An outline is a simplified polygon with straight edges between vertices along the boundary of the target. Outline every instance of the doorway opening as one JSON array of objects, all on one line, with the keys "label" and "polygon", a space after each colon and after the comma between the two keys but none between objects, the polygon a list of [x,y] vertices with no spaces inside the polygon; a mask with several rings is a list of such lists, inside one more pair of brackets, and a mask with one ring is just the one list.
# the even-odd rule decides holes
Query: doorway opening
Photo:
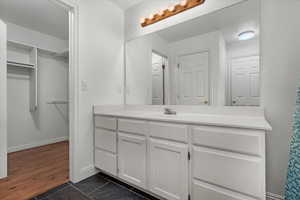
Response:
[{"label": "doorway opening", "polygon": [[167,74],[168,58],[165,56],[154,51],[152,51],[152,78],[152,105],[166,105],[167,99],[167,91],[166,86],[167,88],[167,83],[166,78],[167,80]]},{"label": "doorway opening", "polygon": [[[7,141],[0,142],[1,147],[8,145],[4,149],[0,148],[0,153],[8,157],[7,163],[0,167],[0,176],[6,178],[0,181],[0,199],[29,199],[72,179],[74,179],[72,171],[73,161],[72,156],[73,140],[76,128],[74,127],[76,116],[75,108],[77,103],[75,83],[77,61],[76,57],[77,53],[77,34],[76,30],[77,24],[77,7],[64,0],[30,0],[25,3],[15,0],[5,0],[0,2],[0,18],[4,23],[6,28],[0,31],[7,31],[7,35],[5,48],[6,52],[5,71],[7,75],[5,79],[6,91],[3,97],[7,99],[7,114],[2,122],[7,121],[7,133],[0,133],[6,135]],[[16,10],[22,11],[16,15]]]}]

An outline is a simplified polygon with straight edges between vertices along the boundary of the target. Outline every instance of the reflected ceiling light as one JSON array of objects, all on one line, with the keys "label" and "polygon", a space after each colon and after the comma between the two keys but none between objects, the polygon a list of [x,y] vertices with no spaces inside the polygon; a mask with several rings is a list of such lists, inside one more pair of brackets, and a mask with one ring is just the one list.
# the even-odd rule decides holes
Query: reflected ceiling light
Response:
[{"label": "reflected ceiling light", "polygon": [[238,36],[239,40],[241,40],[242,41],[251,39],[255,37],[255,32],[253,31],[243,31],[245,32],[241,32]]},{"label": "reflected ceiling light", "polygon": [[141,22],[141,26],[144,27],[155,23],[170,17],[185,11],[187,10],[203,4],[206,1],[204,0],[181,0],[179,4],[169,6],[169,8],[162,10],[157,13],[151,15],[147,18],[142,18],[140,22]]}]

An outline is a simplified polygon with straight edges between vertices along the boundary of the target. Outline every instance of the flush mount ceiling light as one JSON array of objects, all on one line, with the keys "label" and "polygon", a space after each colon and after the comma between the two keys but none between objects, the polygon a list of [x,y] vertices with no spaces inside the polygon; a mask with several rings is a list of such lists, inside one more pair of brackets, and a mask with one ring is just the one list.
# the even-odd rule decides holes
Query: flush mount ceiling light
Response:
[{"label": "flush mount ceiling light", "polygon": [[144,27],[155,23],[170,17],[180,13],[189,9],[193,8],[202,4],[206,1],[204,0],[181,0],[181,1],[179,4],[170,6],[167,9],[159,11],[157,14],[153,14],[151,15],[147,18],[141,18],[140,22],[142,27]]},{"label": "flush mount ceiling light", "polygon": [[241,32],[238,36],[238,39],[242,41],[247,40],[249,40],[255,37],[255,32],[253,31],[243,31],[245,32]]}]

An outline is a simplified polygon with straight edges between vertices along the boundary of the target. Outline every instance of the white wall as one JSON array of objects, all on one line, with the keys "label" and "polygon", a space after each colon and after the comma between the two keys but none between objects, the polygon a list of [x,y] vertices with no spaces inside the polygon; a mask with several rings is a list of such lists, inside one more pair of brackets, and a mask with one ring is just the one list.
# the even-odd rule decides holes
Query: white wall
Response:
[{"label": "white wall", "polygon": [[227,73],[227,58],[226,43],[224,38],[223,35],[220,35],[219,38],[219,61],[219,72],[217,78],[218,76],[218,84],[217,88],[218,90],[217,101],[217,105],[220,105],[225,106],[226,104],[226,97],[227,93],[226,89]]},{"label": "white wall", "polygon": [[172,68],[171,77],[174,79],[171,79],[172,85],[176,87],[172,87],[172,104],[175,104],[174,100],[176,99],[177,89],[178,89],[177,70],[178,56],[202,52],[207,51],[209,52],[209,63],[210,85],[210,101],[212,105],[225,105],[225,65],[220,62],[224,62],[225,50],[225,45],[223,37],[220,31],[209,33],[201,35],[175,42],[169,44],[170,53],[171,57],[171,64]]},{"label": "white wall", "polygon": [[163,39],[156,34],[153,34],[138,38],[134,40],[128,41],[126,44],[126,104],[137,104],[152,105],[152,50],[168,57],[168,43]]},{"label": "white wall", "polygon": [[7,150],[7,143],[6,145],[7,136],[6,131],[7,133],[7,105],[6,92],[7,88],[6,73],[7,69],[6,64],[6,54],[7,56],[6,47],[6,43],[7,35],[6,37],[7,28],[5,24],[1,19],[0,21],[0,73],[0,125],[0,179],[7,176],[7,156],[6,158]]},{"label": "white wall", "polygon": [[152,53],[151,36],[142,37],[131,41],[126,44],[126,104],[139,104],[152,105],[152,67],[151,63]]},{"label": "white wall", "polygon": [[51,50],[55,52],[61,52],[67,49],[68,47],[68,41],[57,38],[49,35],[32,30],[28,29],[29,28],[19,26],[11,23],[7,23],[7,39],[9,40],[31,45],[43,49]]},{"label": "white wall", "polygon": [[207,1],[202,5],[184,12],[155,24],[144,28],[142,28],[140,24],[140,20],[142,17],[146,17],[152,14],[159,12],[160,10],[168,8],[170,5],[174,5],[175,0],[153,0],[149,1],[144,1],[144,2],[126,10],[125,15],[125,28],[126,26],[125,34],[127,40],[135,38],[139,36],[154,32],[195,18],[218,10],[244,1],[245,0],[211,0]]},{"label": "white wall", "polygon": [[284,190],[289,156],[289,144],[292,133],[292,128],[293,114],[295,110],[296,90],[300,83],[300,41],[298,36],[300,35],[300,0],[290,0],[286,1],[278,0],[262,0],[262,7],[261,42],[262,64],[262,103],[266,111],[266,115],[274,130],[267,134],[267,191],[273,193],[282,195]]},{"label": "white wall", "polygon": [[[68,139],[68,109],[67,105],[49,105],[46,103],[55,100],[68,100],[68,62],[64,59],[54,57],[38,51],[38,110],[32,113],[29,111],[30,105],[30,70],[8,66],[7,93],[7,109],[8,113],[7,117],[8,141],[8,151],[11,152]],[[9,24],[8,29],[8,39],[12,39],[28,44],[40,46],[51,46],[57,49],[66,49],[67,42],[21,27]],[[8,46],[8,60],[23,60],[30,53],[15,46],[14,47]],[[33,37],[27,38],[28,35],[37,36],[36,42]]]},{"label": "white wall", "polygon": [[74,156],[75,154],[74,167],[75,181],[85,178],[95,172],[93,158],[93,105],[110,104],[123,104],[123,84],[124,62],[123,58],[124,36],[124,15],[123,11],[111,2],[107,0],[77,0],[79,11],[79,89],[79,104],[78,111],[79,117],[78,124],[79,130],[74,139],[75,143]]},{"label": "white wall", "polygon": [[227,50],[227,57],[228,59],[254,55],[259,55],[259,39],[257,38],[254,39],[245,41],[239,41],[227,44],[226,48]]}]

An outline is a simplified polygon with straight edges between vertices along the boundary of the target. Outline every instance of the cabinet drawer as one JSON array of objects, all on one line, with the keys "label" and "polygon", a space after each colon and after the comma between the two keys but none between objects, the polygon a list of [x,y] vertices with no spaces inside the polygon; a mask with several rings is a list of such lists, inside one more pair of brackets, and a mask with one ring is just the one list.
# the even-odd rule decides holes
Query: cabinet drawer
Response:
[{"label": "cabinet drawer", "polygon": [[95,116],[95,127],[102,128],[110,129],[112,130],[116,130],[117,126],[117,121],[116,119],[111,117]]},{"label": "cabinet drawer", "polygon": [[100,169],[111,174],[116,176],[117,174],[117,162],[116,155],[108,152],[97,149],[95,151],[95,166]]},{"label": "cabinet drawer", "polygon": [[210,127],[192,127],[192,144],[196,145],[208,147],[225,150],[242,153],[247,154],[258,155],[262,155],[262,146],[261,139],[264,135],[264,133],[259,133],[258,131],[241,129],[228,128]]},{"label": "cabinet drawer", "polygon": [[147,134],[147,123],[144,121],[135,120],[119,119],[118,122],[118,127],[119,131],[127,132],[132,133],[140,134],[145,135]]},{"label": "cabinet drawer", "polygon": [[197,180],[193,180],[192,187],[192,200],[200,200],[198,199],[210,200],[255,200],[254,198],[243,195],[217,186],[202,182]]},{"label": "cabinet drawer", "polygon": [[113,153],[116,153],[116,146],[117,140],[116,131],[111,131],[99,128],[96,128],[95,131],[95,146],[103,150],[109,151]]},{"label": "cabinet drawer", "polygon": [[263,196],[263,170],[264,164],[262,159],[257,157],[238,154],[234,153],[226,152],[199,147],[193,147],[192,156],[192,178],[216,185],[220,187],[229,189],[244,194],[255,197],[259,197]]},{"label": "cabinet drawer", "polygon": [[187,142],[188,140],[187,126],[185,125],[180,125],[165,123],[156,123],[152,122],[151,124],[150,122],[150,136],[160,138],[173,140],[183,142]]}]

